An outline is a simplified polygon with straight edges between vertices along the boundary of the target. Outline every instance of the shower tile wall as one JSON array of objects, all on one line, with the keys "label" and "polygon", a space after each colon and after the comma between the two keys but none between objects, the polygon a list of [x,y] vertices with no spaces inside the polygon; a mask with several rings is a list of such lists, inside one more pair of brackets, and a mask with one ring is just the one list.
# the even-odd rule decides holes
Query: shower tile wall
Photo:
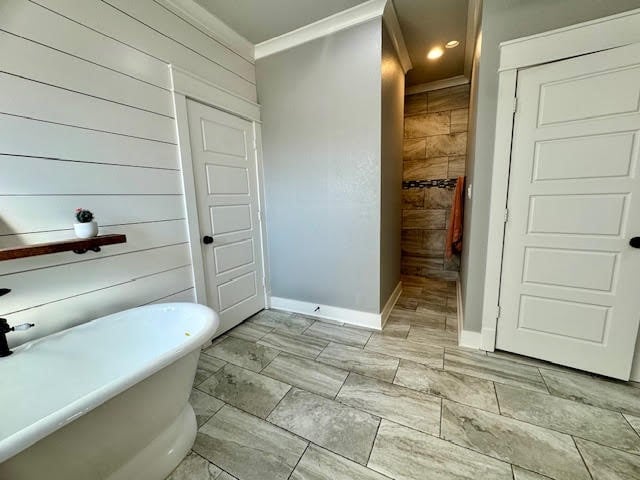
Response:
[{"label": "shower tile wall", "polygon": [[[469,94],[469,85],[459,86],[406,96],[405,105],[403,184],[402,274],[454,279],[459,268],[459,258],[446,259],[444,254],[446,234],[453,193],[452,183],[445,180],[465,175]],[[415,187],[418,181],[421,187]]]}]

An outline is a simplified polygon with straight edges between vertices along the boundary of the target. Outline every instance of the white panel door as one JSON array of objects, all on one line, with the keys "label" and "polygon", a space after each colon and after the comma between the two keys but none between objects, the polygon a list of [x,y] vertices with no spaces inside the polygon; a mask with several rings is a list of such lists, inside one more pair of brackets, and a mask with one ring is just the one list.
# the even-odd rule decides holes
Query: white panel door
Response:
[{"label": "white panel door", "polygon": [[253,127],[251,122],[188,99],[187,104],[191,145],[198,211],[208,299],[211,306],[221,315],[221,326],[219,333],[226,331],[265,307],[262,248],[258,194],[256,153]]},{"label": "white panel door", "polygon": [[640,180],[637,175],[640,137],[640,45],[636,44],[522,70],[518,73],[517,98],[510,173],[497,339],[497,348],[621,379],[629,379],[640,316],[640,249],[630,246],[631,237],[640,237]]}]

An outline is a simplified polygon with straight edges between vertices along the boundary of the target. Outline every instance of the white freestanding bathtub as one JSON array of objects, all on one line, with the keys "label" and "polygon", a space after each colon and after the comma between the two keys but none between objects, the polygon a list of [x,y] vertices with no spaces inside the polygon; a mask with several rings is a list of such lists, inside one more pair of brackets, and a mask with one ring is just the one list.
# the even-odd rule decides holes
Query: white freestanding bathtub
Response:
[{"label": "white freestanding bathtub", "polygon": [[195,373],[201,346],[211,340],[219,324],[218,316],[209,308],[189,302],[143,306],[105,317],[25,344],[15,349],[13,355],[0,359],[0,480],[99,480],[162,480],[175,468],[192,446],[196,433],[195,415],[188,400]]}]

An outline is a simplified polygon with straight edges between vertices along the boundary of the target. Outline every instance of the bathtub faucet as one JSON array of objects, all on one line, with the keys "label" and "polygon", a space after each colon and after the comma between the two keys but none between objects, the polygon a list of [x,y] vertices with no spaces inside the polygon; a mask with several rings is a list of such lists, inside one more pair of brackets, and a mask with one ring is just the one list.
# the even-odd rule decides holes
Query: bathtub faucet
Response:
[{"label": "bathtub faucet", "polygon": [[6,319],[0,317],[0,357],[10,356],[13,352],[9,349],[6,337],[6,334],[12,331],[17,331],[28,330],[36,325],[32,323],[26,323],[12,327],[8,323]]}]

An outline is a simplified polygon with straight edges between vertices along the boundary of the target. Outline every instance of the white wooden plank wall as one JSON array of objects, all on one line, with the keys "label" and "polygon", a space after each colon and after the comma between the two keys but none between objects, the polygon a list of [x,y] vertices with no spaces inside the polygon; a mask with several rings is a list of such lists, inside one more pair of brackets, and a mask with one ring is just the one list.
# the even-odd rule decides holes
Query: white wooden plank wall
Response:
[{"label": "white wooden plank wall", "polygon": [[129,242],[80,255],[71,252],[0,262],[0,287],[13,289],[11,294],[0,298],[0,315],[13,324],[33,321],[37,328],[9,335],[13,346],[122,309],[166,301],[194,301],[193,279],[180,170],[168,64],[174,64],[251,101],[256,101],[255,65],[222,41],[154,0],[3,0],[0,4],[0,128],[0,247],[72,238],[73,212],[78,207],[93,209],[103,233],[126,233]]}]

